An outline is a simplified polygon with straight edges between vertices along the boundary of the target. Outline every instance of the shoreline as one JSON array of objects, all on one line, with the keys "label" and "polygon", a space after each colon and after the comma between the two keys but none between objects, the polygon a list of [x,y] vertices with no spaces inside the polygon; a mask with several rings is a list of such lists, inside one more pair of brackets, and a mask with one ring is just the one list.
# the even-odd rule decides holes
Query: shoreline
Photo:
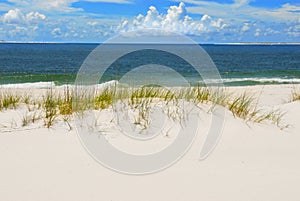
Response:
[{"label": "shoreline", "polygon": [[[300,85],[300,79],[296,79],[294,78],[290,79],[276,78],[225,78],[221,81],[223,82],[212,80],[205,81],[212,87],[215,86],[233,87],[264,86],[289,85],[296,85],[294,86]],[[21,88],[27,89],[31,88],[38,89],[57,88],[70,87],[75,87],[74,82],[66,84],[59,84],[58,85],[56,81],[40,81],[36,82],[26,82],[18,83],[0,84],[0,89],[8,89],[12,88],[17,89],[23,89]],[[118,82],[115,80],[112,80],[105,82],[95,85],[97,87],[101,87],[101,85],[106,85],[113,82]],[[205,83],[201,82],[199,82],[199,84],[205,86]],[[179,86],[173,86],[176,87],[181,87]],[[195,86],[197,86],[196,83]]]},{"label": "shoreline", "polygon": [[[231,42],[233,43],[230,42],[226,43],[198,43],[196,44],[203,45],[300,45],[300,42]],[[6,41],[0,40],[0,44],[84,44],[99,45],[104,43],[98,42],[66,42],[40,41]],[[179,43],[177,44],[181,44],[183,43]]]}]

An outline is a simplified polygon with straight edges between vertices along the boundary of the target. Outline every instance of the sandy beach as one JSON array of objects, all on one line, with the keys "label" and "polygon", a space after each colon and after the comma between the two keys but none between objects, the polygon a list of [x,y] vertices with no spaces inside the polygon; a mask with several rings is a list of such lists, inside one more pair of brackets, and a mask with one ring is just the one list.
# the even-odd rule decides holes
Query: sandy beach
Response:
[{"label": "sandy beach", "polygon": [[[290,102],[292,92],[295,88],[300,89],[299,85],[258,85],[260,86],[228,87],[228,92],[239,93],[246,91],[255,95],[259,100],[258,105],[262,107],[279,109],[285,113],[282,122],[287,127],[282,129],[273,124],[246,122],[240,118],[234,117],[230,111],[226,109],[226,116],[222,134],[219,142],[213,152],[204,160],[199,161],[200,150],[204,142],[212,115],[206,112],[201,113],[201,123],[198,135],[189,151],[174,165],[162,171],[148,175],[135,176],[118,173],[102,166],[88,154],[82,145],[71,120],[72,129],[63,121],[59,121],[48,129],[40,122],[21,127],[23,116],[26,112],[26,108],[4,110],[0,111],[0,200],[7,201],[15,201],[20,200],[27,201],[50,200],[75,201],[90,200],[133,201],[161,201],[199,200],[212,201],[227,201],[237,200],[250,201],[283,200],[296,201],[300,200],[299,188],[300,184],[300,101]],[[127,137],[117,134],[109,137],[111,143],[131,149],[128,145]],[[162,146],[170,143],[175,139],[171,136],[159,136],[151,142],[153,146]],[[36,95],[45,93],[45,90],[35,89],[30,93]],[[0,89],[27,93],[26,89]],[[144,147],[137,144],[134,148]],[[107,113],[103,113],[106,118]]]},{"label": "sandy beach", "polygon": [[0,201],[300,201],[300,0],[269,1],[247,0],[156,0],[0,0]]}]

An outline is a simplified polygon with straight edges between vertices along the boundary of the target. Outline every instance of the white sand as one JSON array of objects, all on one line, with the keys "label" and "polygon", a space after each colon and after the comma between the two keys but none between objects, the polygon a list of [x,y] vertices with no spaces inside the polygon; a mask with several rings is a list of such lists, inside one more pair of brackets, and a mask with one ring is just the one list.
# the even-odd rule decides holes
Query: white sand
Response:
[{"label": "white sand", "polygon": [[[235,200],[250,201],[280,201],[284,200],[299,201],[300,171],[300,102],[288,103],[293,86],[289,85],[272,86],[234,87],[228,89],[233,92],[240,92],[246,90],[260,96],[260,105],[279,108],[287,112],[284,121],[292,126],[283,131],[274,125],[268,124],[247,124],[242,120],[233,117],[230,112],[226,112],[226,119],[220,142],[210,156],[204,161],[198,160],[201,149],[210,119],[210,114],[203,113],[201,132],[186,155],[176,164],[165,170],[154,174],[141,176],[133,176],[117,173],[102,166],[91,157],[82,146],[75,130],[68,131],[68,126],[62,122],[58,123],[51,129],[44,128],[39,124],[23,127],[19,126],[24,111],[0,111],[0,200],[7,201],[14,201],[67,200],[74,201],[91,200],[116,201],[146,201],[150,200],[175,201],[197,200],[214,201],[231,201]],[[111,140],[120,145],[125,137],[116,134]],[[172,139],[172,137],[162,137],[157,143],[167,143]]]}]

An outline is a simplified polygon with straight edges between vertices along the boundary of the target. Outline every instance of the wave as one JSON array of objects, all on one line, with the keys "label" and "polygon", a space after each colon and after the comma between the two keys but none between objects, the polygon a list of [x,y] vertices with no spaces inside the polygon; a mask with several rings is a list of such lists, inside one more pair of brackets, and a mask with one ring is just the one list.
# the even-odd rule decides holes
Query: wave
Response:
[{"label": "wave", "polygon": [[246,85],[265,84],[300,84],[300,78],[289,78],[291,79],[285,78],[259,78],[255,77],[257,78],[232,78],[216,79],[204,80],[206,81],[201,83],[212,84],[218,84],[222,83],[225,85],[242,85],[242,86]]},{"label": "wave", "polygon": [[[21,89],[42,89],[59,88],[57,89],[69,87],[72,88],[76,86],[71,84],[60,85],[56,85],[55,82],[27,82],[25,83],[7,84],[2,84],[0,85],[0,89],[12,88],[16,88],[16,89],[20,88]],[[113,86],[117,81],[113,80],[111,81],[105,82],[100,84],[96,84],[94,87],[97,89]]]},{"label": "wave", "polygon": [[39,89],[55,87],[55,83],[53,82],[36,82],[30,83],[32,82],[27,82],[25,83],[8,84],[4,84],[0,85],[0,88],[35,88]]},{"label": "wave", "polygon": [[[103,83],[93,85],[93,88],[96,89],[101,89],[113,86],[119,82],[115,80],[110,80],[112,81],[108,81]],[[73,88],[76,86],[74,85],[69,84],[65,85],[55,86],[55,88],[67,88],[65,87]],[[92,87],[89,85],[75,85],[78,86],[83,87],[83,88],[87,86],[88,87]]]},{"label": "wave", "polygon": [[[289,78],[291,79],[285,78],[225,78],[223,79],[210,79],[203,81],[199,81],[200,83],[212,85],[215,84],[222,84],[230,86],[241,86],[254,85],[275,84],[300,84],[300,78]],[[26,83],[4,84],[0,84],[0,89],[11,88],[37,89],[64,88],[68,87],[72,88],[76,86],[73,84],[58,85],[54,82],[26,82]],[[113,80],[99,84],[96,84],[94,87],[97,89],[105,88],[106,87],[115,85],[119,81]]]}]

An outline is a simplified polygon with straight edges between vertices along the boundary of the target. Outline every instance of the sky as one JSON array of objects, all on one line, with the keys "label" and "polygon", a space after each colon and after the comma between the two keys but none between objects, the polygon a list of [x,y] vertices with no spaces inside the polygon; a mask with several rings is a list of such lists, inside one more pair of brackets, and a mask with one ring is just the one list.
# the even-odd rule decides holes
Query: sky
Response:
[{"label": "sky", "polygon": [[102,42],[121,33],[137,30],[142,30],[155,28],[173,32],[183,34],[191,38],[200,43],[223,43],[246,42],[300,42],[300,0],[169,0],[74,0],[0,0],[0,41],[35,42],[78,42],[97,43]]}]

